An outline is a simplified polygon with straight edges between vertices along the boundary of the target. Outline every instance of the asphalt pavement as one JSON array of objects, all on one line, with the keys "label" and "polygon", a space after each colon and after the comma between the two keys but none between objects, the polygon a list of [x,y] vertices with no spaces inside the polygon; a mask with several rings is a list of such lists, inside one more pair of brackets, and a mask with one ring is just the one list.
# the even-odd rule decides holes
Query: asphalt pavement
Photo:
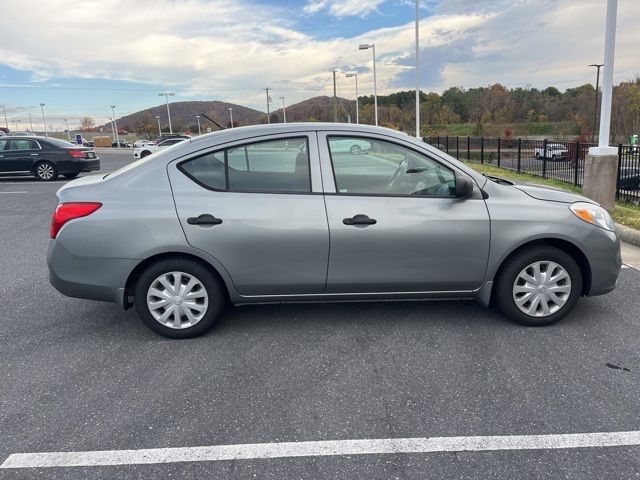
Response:
[{"label": "asphalt pavement", "polygon": [[[0,179],[0,295],[3,315],[0,336],[0,464],[12,454],[26,452],[67,452],[334,440],[503,435],[537,435],[640,431],[640,270],[623,268],[617,290],[606,296],[581,299],[574,312],[560,324],[545,328],[522,328],[471,301],[267,305],[230,308],[219,325],[203,337],[185,341],[167,340],[145,329],[132,310],[122,312],[116,305],[65,298],[48,284],[45,257],[50,216],[56,202],[54,193],[64,181],[44,183],[28,179]],[[640,473],[640,446],[397,453],[210,461],[136,465],[1,469],[0,478],[65,478],[78,479],[123,478],[157,479],[174,478],[274,479],[503,478],[507,479],[572,478],[636,478]],[[129,153],[101,153],[104,173],[131,161]],[[637,263],[637,251],[631,249],[630,262]]]}]

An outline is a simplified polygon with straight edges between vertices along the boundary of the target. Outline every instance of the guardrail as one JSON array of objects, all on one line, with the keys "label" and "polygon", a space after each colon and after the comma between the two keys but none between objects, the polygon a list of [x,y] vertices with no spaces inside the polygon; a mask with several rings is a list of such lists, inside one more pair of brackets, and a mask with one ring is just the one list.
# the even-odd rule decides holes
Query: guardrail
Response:
[{"label": "guardrail", "polygon": [[[538,140],[486,137],[434,136],[432,137],[423,137],[423,141],[463,161],[491,164],[497,167],[557,180],[582,187],[584,175],[584,161],[591,143],[561,141],[548,139]],[[640,147],[619,144],[618,149],[618,158],[617,201],[640,204]]]}]

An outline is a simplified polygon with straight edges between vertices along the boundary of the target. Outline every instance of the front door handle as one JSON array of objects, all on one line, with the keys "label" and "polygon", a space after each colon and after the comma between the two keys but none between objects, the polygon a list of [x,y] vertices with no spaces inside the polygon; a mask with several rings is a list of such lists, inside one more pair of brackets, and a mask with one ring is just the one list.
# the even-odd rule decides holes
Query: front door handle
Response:
[{"label": "front door handle", "polygon": [[373,225],[377,223],[377,220],[370,218],[366,215],[362,214],[358,214],[351,218],[346,218],[342,220],[345,225]]},{"label": "front door handle", "polygon": [[222,224],[223,220],[212,215],[208,214],[202,214],[197,217],[189,217],[186,222],[191,225],[212,225],[210,226]]}]

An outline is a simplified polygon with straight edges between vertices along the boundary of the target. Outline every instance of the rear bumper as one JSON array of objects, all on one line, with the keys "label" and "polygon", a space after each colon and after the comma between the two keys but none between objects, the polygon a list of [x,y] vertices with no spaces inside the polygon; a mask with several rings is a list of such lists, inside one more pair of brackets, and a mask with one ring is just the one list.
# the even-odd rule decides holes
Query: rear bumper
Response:
[{"label": "rear bumper", "polygon": [[130,259],[120,259],[96,257],[83,257],[77,256],[68,251],[58,240],[50,240],[47,253],[47,264],[49,272],[49,281],[54,288],[65,296],[84,299],[112,302],[122,305],[125,285],[129,274],[135,266],[138,261]]},{"label": "rear bumper", "polygon": [[74,161],[70,161],[58,162],[56,165],[60,174],[76,174],[84,172],[88,172],[100,170],[100,158],[94,159],[85,159]]}]

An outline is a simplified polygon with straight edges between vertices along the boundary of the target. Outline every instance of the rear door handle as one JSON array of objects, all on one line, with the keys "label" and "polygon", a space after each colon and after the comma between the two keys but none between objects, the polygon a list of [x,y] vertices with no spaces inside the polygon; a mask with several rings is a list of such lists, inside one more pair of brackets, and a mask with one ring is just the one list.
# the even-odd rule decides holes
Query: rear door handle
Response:
[{"label": "rear door handle", "polygon": [[212,215],[208,214],[202,214],[197,217],[189,217],[186,222],[191,225],[212,225],[210,226],[222,224],[223,220]]},{"label": "rear door handle", "polygon": [[366,215],[362,214],[358,214],[351,218],[346,218],[342,220],[345,225],[373,225],[377,223],[377,220],[370,218]]}]

